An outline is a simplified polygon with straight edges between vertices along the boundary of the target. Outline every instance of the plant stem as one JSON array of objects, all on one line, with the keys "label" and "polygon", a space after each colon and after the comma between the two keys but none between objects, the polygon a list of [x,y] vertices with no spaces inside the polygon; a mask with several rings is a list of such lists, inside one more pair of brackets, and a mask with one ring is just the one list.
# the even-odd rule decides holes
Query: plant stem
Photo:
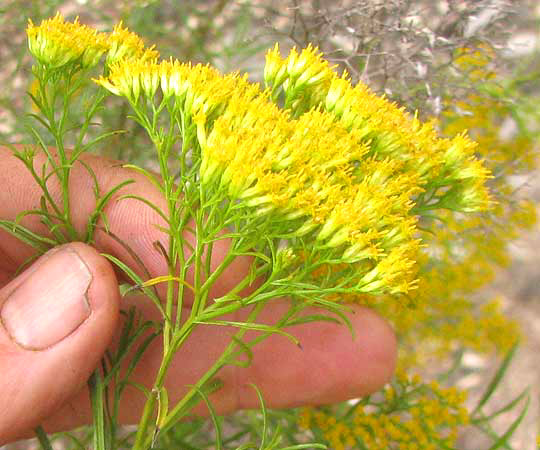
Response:
[{"label": "plant stem", "polygon": [[[166,416],[162,421],[160,425],[160,431],[164,432],[176,423],[186,413],[185,409],[193,400],[210,380],[222,367],[226,365],[230,357],[236,349],[238,341],[244,336],[247,331],[245,328],[237,332],[220,357],[212,366],[197,382]],[[149,448],[152,440],[151,434],[147,433],[148,423],[154,408],[155,402],[155,396],[151,396],[145,407],[145,409],[136,438],[133,450],[141,450]],[[256,305],[250,313],[246,322],[253,322],[267,302],[262,302]],[[166,369],[163,364],[157,378],[164,377]],[[167,365],[171,362],[168,358]],[[184,336],[188,337],[189,333]]]},{"label": "plant stem", "polygon": [[34,430],[34,431],[39,442],[41,446],[42,450],[53,450],[52,444],[51,443],[46,433],[42,427],[43,426],[37,426]]}]

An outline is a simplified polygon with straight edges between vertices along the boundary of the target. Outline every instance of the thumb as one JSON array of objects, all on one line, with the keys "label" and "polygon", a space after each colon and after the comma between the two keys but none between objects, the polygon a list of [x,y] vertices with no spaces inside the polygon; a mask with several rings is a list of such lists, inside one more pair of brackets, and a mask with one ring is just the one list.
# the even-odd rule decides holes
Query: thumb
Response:
[{"label": "thumb", "polygon": [[98,363],[110,341],[117,322],[119,297],[116,279],[111,265],[91,247],[78,242],[53,249],[39,259],[25,271],[0,290],[0,405],[5,405],[0,410],[0,444],[25,436],[46,417],[54,412],[82,387]]}]

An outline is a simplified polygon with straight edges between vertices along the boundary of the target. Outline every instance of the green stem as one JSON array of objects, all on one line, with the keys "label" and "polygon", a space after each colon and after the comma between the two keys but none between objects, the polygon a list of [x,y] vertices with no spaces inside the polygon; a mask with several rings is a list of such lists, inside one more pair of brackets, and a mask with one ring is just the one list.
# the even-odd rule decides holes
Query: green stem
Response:
[{"label": "green stem", "polygon": [[[186,414],[185,408],[190,405],[202,389],[221,368],[226,365],[232,354],[236,351],[237,341],[241,339],[248,330],[242,328],[231,341],[218,360],[212,366],[197,382],[166,416],[161,422],[160,427],[160,431],[165,432]],[[151,444],[152,436],[146,432],[148,425],[148,420],[144,423],[145,429],[139,428],[133,450],[141,450],[149,448]],[[265,302],[261,302],[255,306],[247,318],[246,322],[253,322],[260,312],[265,304]],[[152,409],[148,413],[149,416],[152,412],[155,404],[155,397],[152,397]],[[190,333],[185,333],[186,338]]]},{"label": "green stem", "polygon": [[48,436],[42,427],[43,426],[37,426],[34,430],[34,431],[39,442],[41,446],[42,450],[53,450],[53,448]]},{"label": "green stem", "polygon": [[133,449],[146,449],[150,448],[150,443],[142,445],[152,439],[147,431],[150,425],[150,422],[153,417],[156,404],[157,395],[155,393],[160,391],[163,386],[166,374],[175,352],[170,346],[168,351],[164,356],[152,390],[146,402],[141,419],[139,422],[134,444]]},{"label": "green stem", "polygon": [[91,403],[93,414],[93,426],[94,430],[93,437],[94,450],[106,450],[105,439],[105,426],[104,417],[105,413],[104,396],[104,389],[103,380],[99,371],[99,369],[96,369],[88,381],[91,399]]},{"label": "green stem", "polygon": [[[191,318],[192,318],[199,314],[204,308],[206,296],[204,296],[201,290],[201,277],[202,265],[203,243],[203,221],[204,211],[201,209],[197,210],[195,238],[196,236],[195,253],[194,278],[195,297],[191,312]],[[204,204],[204,189],[201,183],[199,187],[199,197],[201,204]]]},{"label": "green stem", "polygon": [[204,282],[200,288],[201,295],[210,289],[210,288],[223,273],[226,269],[236,257],[237,255],[229,251],[218,267],[214,270],[209,278]]}]

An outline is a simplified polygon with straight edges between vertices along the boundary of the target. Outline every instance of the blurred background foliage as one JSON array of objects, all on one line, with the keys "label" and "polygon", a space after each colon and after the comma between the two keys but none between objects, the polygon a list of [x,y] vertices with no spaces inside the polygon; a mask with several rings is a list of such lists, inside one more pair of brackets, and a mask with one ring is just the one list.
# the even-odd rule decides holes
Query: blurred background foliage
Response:
[{"label": "blurred background foliage", "polygon": [[[495,206],[491,213],[469,217],[450,212],[428,248],[430,262],[423,266],[417,302],[430,304],[420,312],[406,309],[402,314],[392,313],[396,329],[402,340],[402,365],[429,375],[445,373],[445,380],[472,392],[472,398],[479,398],[489,376],[501,362],[490,357],[510,351],[520,335],[516,322],[505,320],[502,310],[533,317],[523,328],[525,352],[540,341],[540,295],[533,277],[540,277],[540,271],[529,269],[529,281],[522,281],[518,290],[509,291],[495,278],[501,266],[507,266],[517,258],[532,264],[539,263],[535,253],[512,251],[511,242],[534,227],[540,186],[536,180],[540,109],[540,8],[535,0],[373,0],[305,1],[299,0],[193,1],[123,0],[115,2],[83,0],[0,0],[0,142],[27,142],[25,114],[33,108],[26,92],[32,89],[31,59],[26,47],[25,29],[29,17],[35,24],[61,11],[68,20],[79,16],[81,22],[106,31],[119,21],[159,49],[161,56],[211,64],[226,72],[237,70],[249,72],[254,82],[262,79],[265,52],[277,41],[285,54],[294,46],[317,45],[340,72],[346,70],[354,82],[361,81],[425,119],[435,120],[442,134],[452,136],[465,130],[479,143],[478,151],[494,175],[490,183]],[[238,441],[261,440],[261,433],[285,435],[283,443],[301,443],[306,433],[335,449],[355,441],[346,431],[357,414],[342,406],[333,411],[267,412],[265,429],[259,413],[242,413],[227,421],[226,428],[232,431],[223,448],[236,448]],[[127,118],[128,106],[112,96],[98,118],[104,128],[127,131],[110,139],[101,150],[104,155],[151,167],[152,159],[144,131]],[[506,448],[535,449],[538,414],[538,389],[533,385],[528,420],[520,420],[522,431],[504,435],[521,410],[509,418],[502,413],[493,418],[494,428],[480,434],[474,426],[459,439],[458,448]],[[212,426],[204,422],[182,425],[162,438],[161,448],[214,448]],[[518,396],[530,381],[539,385],[540,370],[532,364],[532,376],[511,376],[514,386],[504,395]],[[405,394],[414,381],[400,380],[390,395]],[[502,276],[502,280],[522,280],[514,273],[525,269],[514,265]],[[379,397],[360,404],[377,409]],[[368,300],[385,313],[382,299]],[[538,306],[523,306],[524,298],[533,300]],[[539,362],[535,352],[524,356]],[[298,424],[305,428],[298,438]]]}]

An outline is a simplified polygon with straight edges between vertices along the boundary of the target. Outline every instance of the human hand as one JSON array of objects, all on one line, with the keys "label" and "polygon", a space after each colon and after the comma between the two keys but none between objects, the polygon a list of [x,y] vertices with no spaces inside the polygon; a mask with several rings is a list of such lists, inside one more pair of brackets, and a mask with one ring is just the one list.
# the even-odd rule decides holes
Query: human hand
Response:
[{"label": "human hand", "polygon": [[[150,301],[139,293],[120,299],[115,271],[99,252],[111,253],[135,269],[138,264],[119,243],[102,232],[96,234],[95,249],[79,242],[58,247],[41,257],[30,267],[14,278],[15,271],[34,251],[0,229],[0,406],[0,444],[31,435],[32,428],[41,423],[48,432],[69,429],[91,421],[91,411],[85,383],[109,345],[114,346],[120,326],[119,309],[137,305],[147,319],[157,320],[160,316]],[[253,362],[248,368],[227,367],[218,374],[224,387],[210,397],[218,412],[225,413],[244,408],[257,408],[258,400],[250,382],[260,389],[269,407],[277,408],[336,402],[370,393],[388,381],[394,369],[396,354],[396,339],[387,323],[370,310],[354,306],[349,318],[355,331],[354,340],[346,326],[325,322],[299,325],[288,330],[301,342],[301,349],[282,336],[272,336],[255,347]],[[154,225],[160,222],[157,214],[137,200],[111,201],[106,210],[110,230],[139,256],[152,276],[167,274],[165,260],[152,244],[165,237]],[[168,373],[166,386],[171,404],[181,398],[189,385],[196,382],[223,350],[235,330],[222,327],[200,326],[177,354]],[[0,219],[14,220],[21,211],[37,208],[41,192],[24,167],[8,149],[0,148]],[[140,195],[165,209],[164,202],[156,188],[143,177],[105,159],[87,155],[84,160],[92,167],[104,192],[129,177],[136,182],[122,189],[120,193]],[[70,190],[74,223],[81,232],[95,205],[91,178],[82,165],[76,164],[72,170]],[[150,387],[161,360],[162,347],[158,337],[146,352],[134,373],[134,380]],[[246,275],[250,263],[249,259],[237,259],[221,277],[212,293],[214,297],[222,295]],[[123,423],[137,423],[145,397],[136,389],[127,390],[121,405],[120,418]],[[287,307],[286,299],[277,299],[258,317],[267,324],[280,319]],[[36,216],[27,216],[22,223],[35,232],[46,234],[46,229]],[[227,243],[220,240],[214,252],[216,263],[225,252]],[[60,194],[60,188],[51,185],[50,191]],[[204,415],[205,409],[202,405],[197,411]]]}]

